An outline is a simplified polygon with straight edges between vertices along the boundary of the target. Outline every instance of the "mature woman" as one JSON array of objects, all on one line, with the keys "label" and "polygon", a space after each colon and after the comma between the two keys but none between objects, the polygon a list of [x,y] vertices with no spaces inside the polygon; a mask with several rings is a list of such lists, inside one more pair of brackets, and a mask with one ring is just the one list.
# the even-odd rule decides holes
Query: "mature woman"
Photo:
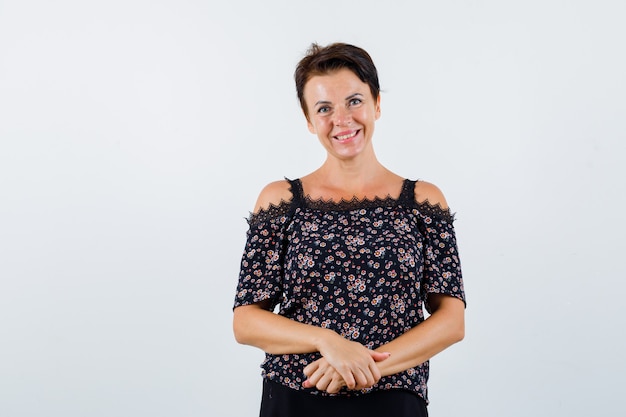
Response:
[{"label": "mature woman", "polygon": [[[264,350],[261,416],[360,416],[427,416],[428,359],[464,337],[464,293],[452,217],[440,189],[430,183],[405,179],[388,170],[377,160],[372,143],[375,124],[381,114],[378,75],[370,56],[362,49],[348,44],[333,44],[323,47],[314,44],[298,65],[295,74],[297,94],[310,131],[317,135],[328,156],[319,169],[299,179],[276,181],[263,188],[250,221],[246,245],[242,260],[234,311],[234,330],[237,341]],[[424,308],[431,314],[425,320]]]}]

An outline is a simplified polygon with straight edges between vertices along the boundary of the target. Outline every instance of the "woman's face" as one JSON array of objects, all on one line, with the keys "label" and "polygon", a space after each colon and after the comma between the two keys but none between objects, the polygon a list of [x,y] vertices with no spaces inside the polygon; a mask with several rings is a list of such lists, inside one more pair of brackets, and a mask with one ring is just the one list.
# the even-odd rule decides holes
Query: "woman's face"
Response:
[{"label": "woman's face", "polygon": [[380,95],[376,100],[372,96],[369,85],[361,81],[358,76],[348,69],[341,69],[330,73],[313,77],[304,85],[304,97],[308,113],[308,129],[317,136],[329,154],[340,159],[350,159],[362,153],[364,149],[371,148],[371,140],[373,135],[375,122],[380,116]]}]

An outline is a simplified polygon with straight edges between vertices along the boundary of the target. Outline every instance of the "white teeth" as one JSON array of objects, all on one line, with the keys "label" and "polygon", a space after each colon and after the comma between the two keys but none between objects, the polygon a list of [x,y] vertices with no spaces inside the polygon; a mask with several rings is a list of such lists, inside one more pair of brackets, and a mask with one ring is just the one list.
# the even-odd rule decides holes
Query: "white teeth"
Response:
[{"label": "white teeth", "polygon": [[346,135],[337,136],[335,137],[339,140],[345,140],[355,136],[358,132],[359,131],[355,131],[351,133]]}]

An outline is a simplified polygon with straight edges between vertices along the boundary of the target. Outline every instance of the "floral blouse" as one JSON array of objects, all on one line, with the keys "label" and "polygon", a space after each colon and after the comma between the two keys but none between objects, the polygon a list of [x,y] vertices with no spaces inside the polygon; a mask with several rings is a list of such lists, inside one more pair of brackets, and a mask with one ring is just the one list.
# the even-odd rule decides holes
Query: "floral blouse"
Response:
[{"label": "floral blouse", "polygon": [[[431,293],[447,294],[465,301],[461,272],[451,213],[437,205],[416,202],[414,193],[415,181],[405,180],[401,194],[397,199],[393,197],[335,202],[313,200],[303,194],[300,180],[290,180],[292,199],[251,215],[235,300],[235,307],[270,299],[272,308],[279,305],[279,314],[296,321],[331,329],[348,339],[359,342],[369,349],[374,349],[398,337],[424,320],[424,309],[428,310],[427,296]],[[303,368],[320,357],[319,353],[267,355],[261,366],[263,376],[293,389],[303,390]],[[374,390],[389,389],[407,389],[427,400],[427,386],[429,362],[418,366],[390,376],[382,377],[374,387],[360,391],[343,390],[338,395],[356,395]],[[314,394],[331,395],[325,392],[309,389]]]}]

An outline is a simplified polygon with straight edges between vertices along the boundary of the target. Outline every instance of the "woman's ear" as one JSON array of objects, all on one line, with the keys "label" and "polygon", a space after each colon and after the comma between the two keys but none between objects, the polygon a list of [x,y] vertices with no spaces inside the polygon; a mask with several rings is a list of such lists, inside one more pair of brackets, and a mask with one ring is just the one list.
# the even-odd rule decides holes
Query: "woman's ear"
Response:
[{"label": "woman's ear", "polygon": [[380,117],[381,113],[381,107],[380,105],[381,101],[381,96],[379,92],[378,98],[377,96],[376,103],[375,118],[377,121]]}]

